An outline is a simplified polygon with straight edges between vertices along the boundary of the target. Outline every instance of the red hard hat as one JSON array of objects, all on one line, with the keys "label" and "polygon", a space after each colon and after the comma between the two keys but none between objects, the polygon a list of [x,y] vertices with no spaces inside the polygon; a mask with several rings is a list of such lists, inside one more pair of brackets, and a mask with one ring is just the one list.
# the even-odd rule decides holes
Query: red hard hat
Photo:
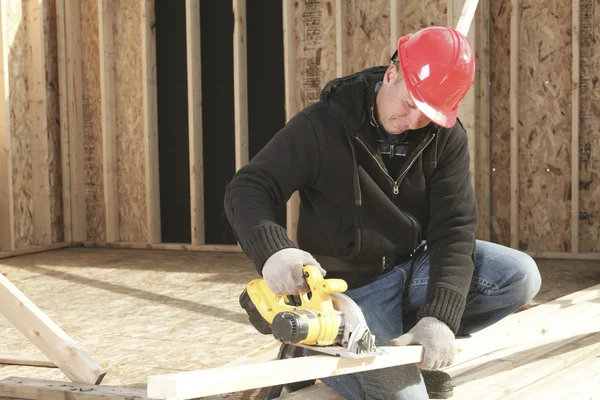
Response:
[{"label": "red hard hat", "polygon": [[475,58],[470,45],[466,37],[455,29],[444,27],[429,27],[421,30],[412,35],[407,35],[400,38],[398,42],[398,57],[406,86],[411,97],[418,109],[436,124],[449,129],[455,124],[458,111],[459,104],[468,91],[473,81],[475,69]]}]

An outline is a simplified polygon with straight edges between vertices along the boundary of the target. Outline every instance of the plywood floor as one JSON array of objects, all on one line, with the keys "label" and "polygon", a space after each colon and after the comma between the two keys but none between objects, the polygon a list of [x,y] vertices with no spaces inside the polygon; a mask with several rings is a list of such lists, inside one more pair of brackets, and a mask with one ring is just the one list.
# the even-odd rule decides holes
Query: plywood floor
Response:
[{"label": "plywood floor", "polygon": [[[271,338],[259,334],[248,322],[244,310],[239,307],[237,299],[246,284],[257,276],[245,255],[232,253],[201,253],[166,251],[74,248],[0,260],[0,271],[68,334],[81,345],[108,371],[103,384],[144,388],[149,375],[201,369],[223,365],[272,342]],[[544,281],[542,290],[531,304],[539,304],[600,283],[600,262],[538,260]],[[23,354],[39,352],[9,322],[0,316],[0,353]],[[15,376],[67,381],[66,377],[57,369],[29,367],[0,366],[0,379]]]}]

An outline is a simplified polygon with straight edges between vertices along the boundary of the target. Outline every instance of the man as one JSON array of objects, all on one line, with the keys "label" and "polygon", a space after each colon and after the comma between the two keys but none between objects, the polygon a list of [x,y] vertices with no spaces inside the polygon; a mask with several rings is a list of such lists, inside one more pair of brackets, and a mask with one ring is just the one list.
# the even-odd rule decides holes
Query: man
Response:
[{"label": "man", "polygon": [[[490,325],[527,304],[539,290],[541,279],[534,261],[524,253],[492,243],[476,240],[477,208],[470,175],[467,133],[456,117],[459,105],[472,83],[475,69],[473,52],[466,38],[452,28],[430,27],[401,38],[390,66],[375,67],[329,82],[322,91],[320,101],[305,108],[287,123],[249,164],[240,169],[226,189],[225,211],[240,245],[275,293],[292,294],[308,291],[300,269],[307,264],[319,265],[328,278],[342,278],[350,285],[347,293],[361,308],[378,345],[422,344],[425,358],[419,365],[410,365],[321,379],[347,399],[412,399],[445,398],[453,394],[448,375],[438,370],[452,364],[456,352],[455,335],[467,335]],[[301,200],[297,234],[298,247],[289,239],[284,228],[276,223],[275,206],[284,204],[297,189]]]}]

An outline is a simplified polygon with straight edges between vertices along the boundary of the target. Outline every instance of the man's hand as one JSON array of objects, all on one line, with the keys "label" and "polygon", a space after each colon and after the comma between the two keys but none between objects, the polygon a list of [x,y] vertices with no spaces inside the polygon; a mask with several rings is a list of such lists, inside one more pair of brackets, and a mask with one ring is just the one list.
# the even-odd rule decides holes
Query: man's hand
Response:
[{"label": "man's hand", "polygon": [[424,355],[419,367],[426,370],[436,370],[447,367],[453,363],[456,355],[456,347],[455,336],[447,325],[434,317],[424,317],[407,333],[391,341],[392,345],[397,346],[403,346],[413,344],[421,344],[424,349]]},{"label": "man's hand", "polygon": [[263,267],[262,274],[270,290],[276,295],[295,295],[308,292],[309,288],[303,275],[302,267],[306,265],[313,265],[319,268],[323,276],[327,273],[312,256],[311,254],[296,248],[286,248],[275,253],[268,258]]}]

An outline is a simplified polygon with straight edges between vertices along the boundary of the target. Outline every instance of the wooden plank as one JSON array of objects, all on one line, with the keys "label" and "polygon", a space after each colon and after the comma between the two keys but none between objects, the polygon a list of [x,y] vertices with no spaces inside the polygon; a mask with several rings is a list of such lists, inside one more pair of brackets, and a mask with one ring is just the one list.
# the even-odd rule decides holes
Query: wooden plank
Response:
[{"label": "wooden plank", "polygon": [[135,249],[162,250],[187,251],[227,252],[233,252],[237,253],[242,251],[239,245],[195,245],[180,243],[160,243],[152,244],[148,243],[120,242],[109,243],[105,242],[86,241],[81,244],[85,247],[96,248],[112,248]]},{"label": "wooden plank", "polygon": [[233,0],[234,29],[233,38],[234,64],[233,68],[234,80],[234,100],[235,122],[235,159],[236,171],[246,164],[247,164],[249,157],[248,128],[248,104],[247,81],[247,57],[246,12],[246,0]]},{"label": "wooden plank", "polygon": [[33,366],[40,367],[57,368],[55,364],[42,354],[29,354],[25,355],[7,354],[0,353],[0,364],[9,365]]},{"label": "wooden plank", "polygon": [[70,160],[70,150],[68,112],[68,96],[67,73],[66,32],[65,0],[56,0],[57,36],[57,47],[58,77],[59,85],[58,90],[59,96],[60,126],[61,168],[62,190],[63,214],[63,225],[64,239],[67,243],[72,241],[71,195]]},{"label": "wooden plank", "polygon": [[99,44],[101,113],[103,165],[103,176],[105,211],[105,229],[106,241],[110,242],[119,241],[119,222],[117,166],[117,141],[115,87],[115,72],[113,20],[114,4],[113,0],[98,0],[98,23],[99,31],[98,36]]},{"label": "wooden plank", "polygon": [[191,218],[191,239],[192,245],[201,245],[205,243],[204,192],[204,186],[202,112],[202,98],[201,51],[200,6],[200,1],[192,0],[186,0],[186,40],[188,96],[188,114],[190,182]]},{"label": "wooden plank", "polygon": [[600,261],[600,253],[596,252],[580,252],[576,253],[566,252],[548,252],[540,251],[542,252],[532,251],[526,251],[527,254],[534,258],[547,259],[553,259],[576,260],[585,260]]},{"label": "wooden plank", "polygon": [[10,80],[8,64],[10,51],[9,45],[6,40],[5,18],[4,17],[6,4],[0,3],[0,58],[0,100],[0,250],[6,250],[10,251],[15,249],[13,184],[12,173],[13,169],[12,164],[10,110]]},{"label": "wooden plank", "polygon": [[510,183],[511,203],[510,207],[511,211],[510,216],[510,246],[513,248],[519,248],[519,145],[519,49],[520,21],[520,0],[511,0],[511,5],[510,68]]},{"label": "wooden plank", "polygon": [[29,84],[27,92],[27,98],[29,110],[29,127],[30,131],[32,187],[33,218],[33,244],[46,245],[52,243],[52,229],[50,201],[49,148],[48,138],[49,134],[48,123],[48,114],[47,93],[45,36],[44,27],[45,15],[44,2],[27,1],[26,27],[29,44]]},{"label": "wooden plank", "polygon": [[54,244],[39,246],[26,247],[17,249],[12,251],[0,252],[0,259],[2,259],[19,256],[38,253],[55,250],[67,248],[73,245],[70,243],[54,243]]},{"label": "wooden plank", "polygon": [[69,145],[69,163],[71,195],[71,229],[73,241],[82,241],[86,239],[86,204],[85,200],[84,149],[83,120],[82,85],[81,38],[80,11],[80,2],[76,0],[64,0],[65,22],[66,52],[67,69],[66,73],[67,83],[67,102]]},{"label": "wooden plank", "polygon": [[572,105],[571,122],[571,253],[575,254],[579,252],[579,133],[580,129],[579,122],[580,115],[579,104],[579,99],[580,93],[579,89],[580,81],[580,6],[579,0],[572,0],[572,28],[571,32],[572,48],[572,82],[571,101]]},{"label": "wooden plank", "polygon": [[99,384],[107,372],[79,345],[75,342],[56,324],[45,314],[24,294],[9,281],[4,275],[0,274],[0,314],[4,315],[13,325],[52,361],[56,364],[67,377],[75,382],[94,384]]},{"label": "wooden plank", "polygon": [[326,376],[332,376],[419,362],[422,357],[422,346],[409,346],[407,347],[385,347],[389,354],[366,359],[355,359],[341,358],[324,355],[270,361],[253,364],[251,368],[247,365],[209,369],[164,375],[153,375],[148,378],[148,396],[163,399],[172,398],[187,399],[223,393],[234,392],[276,385],[293,381],[309,380]]},{"label": "wooden plank", "polygon": [[[297,99],[299,87],[297,77],[298,66],[296,54],[297,43],[295,29],[296,21],[294,17],[295,13],[295,9],[294,0],[284,0],[282,7],[283,19],[284,51],[285,100],[286,118],[287,122],[296,114],[300,111],[299,103]],[[297,242],[297,229],[299,206],[299,195],[296,191],[286,203],[286,228],[289,237],[293,242]]]},{"label": "wooden plank", "polygon": [[34,400],[94,400],[98,399],[107,400],[151,400],[146,397],[145,390],[124,387],[110,386],[101,386],[86,384],[76,384],[60,381],[34,379],[30,378],[10,377],[0,381],[0,396],[4,396],[14,398],[22,398]]},{"label": "wooden plank", "polygon": [[335,22],[336,30],[336,73],[337,77],[342,77],[348,73],[347,46],[347,17],[346,0],[336,0],[336,24]]},{"label": "wooden plank", "polygon": [[155,29],[154,0],[141,0],[142,36],[143,92],[143,107],[144,111],[143,120],[144,125],[145,151],[146,205],[147,239],[148,243],[160,243],[161,237],[160,207],[158,155],[157,87],[156,66],[156,40]]},{"label": "wooden plank", "polygon": [[397,49],[397,44],[402,34],[402,8],[405,3],[400,0],[390,0],[390,58],[394,53]]},{"label": "wooden plank", "polygon": [[[461,13],[456,24],[456,29],[464,35],[467,36],[472,29],[471,28],[473,18],[478,5],[478,0],[457,0],[464,3]],[[458,1],[454,0],[452,1]]]}]

